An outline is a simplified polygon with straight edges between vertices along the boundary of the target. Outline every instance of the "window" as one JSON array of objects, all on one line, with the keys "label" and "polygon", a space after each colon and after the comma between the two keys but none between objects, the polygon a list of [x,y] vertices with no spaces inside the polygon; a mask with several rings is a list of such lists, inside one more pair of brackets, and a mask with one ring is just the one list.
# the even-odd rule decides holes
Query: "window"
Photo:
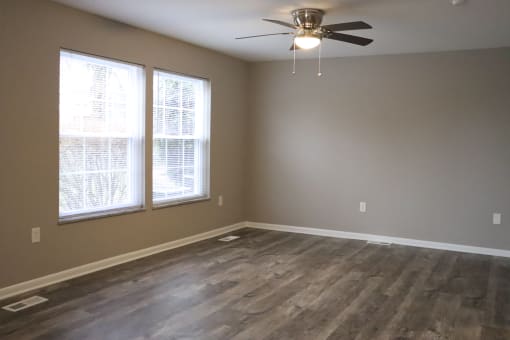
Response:
[{"label": "window", "polygon": [[167,205],[196,200],[204,199],[209,197],[209,120],[210,115],[209,106],[209,84],[207,80],[178,75],[162,71],[154,71],[153,116],[153,202],[155,206]]},{"label": "window", "polygon": [[126,210],[143,208],[143,164],[144,70],[141,66],[90,56],[68,51],[60,51],[60,120],[59,135],[60,141],[59,152],[60,156],[59,171],[59,216],[61,220],[76,219],[89,216],[109,214]]}]

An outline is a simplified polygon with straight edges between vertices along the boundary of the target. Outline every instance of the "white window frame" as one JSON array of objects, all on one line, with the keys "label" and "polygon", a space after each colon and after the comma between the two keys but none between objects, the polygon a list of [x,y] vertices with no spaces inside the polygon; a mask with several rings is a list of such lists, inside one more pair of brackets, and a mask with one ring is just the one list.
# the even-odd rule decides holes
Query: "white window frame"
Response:
[{"label": "white window frame", "polygon": [[[59,65],[62,54],[71,54],[85,59],[89,58],[93,59],[100,60],[106,64],[111,63],[117,65],[124,65],[132,67],[137,67],[141,73],[139,76],[139,96],[137,103],[137,108],[129,108],[132,110],[139,110],[139,116],[136,117],[138,134],[133,137],[129,137],[128,153],[134,153],[138,154],[137,162],[130,171],[130,184],[134,186],[132,195],[136,195],[136,199],[131,203],[117,206],[113,208],[105,207],[94,209],[81,209],[80,211],[61,213],[59,204],[59,223],[61,224],[84,220],[116,215],[145,210],[145,144],[146,90],[146,74],[144,65],[86,53],[79,52],[67,49],[60,49],[59,58]],[[60,128],[61,113],[59,108],[59,142],[62,135],[61,126]],[[89,135],[85,132],[75,134],[77,137],[81,136],[85,138]],[[60,200],[60,179],[59,181],[59,202]],[[60,171],[60,160],[59,163],[59,179],[61,174]],[[61,103],[61,99],[59,95],[59,103]],[[61,85],[59,79],[59,89]],[[130,160],[128,157],[128,164]]]},{"label": "white window frame", "polygon": [[[202,81],[203,83],[203,116],[202,127],[203,131],[202,142],[203,143],[202,156],[203,176],[201,179],[204,193],[200,195],[180,196],[182,197],[158,200],[154,200],[154,159],[152,159],[152,164],[151,168],[152,174],[152,186],[151,195],[152,207],[155,209],[203,201],[210,199],[210,136],[211,130],[210,126],[211,116],[211,81],[206,78],[176,72],[161,68],[153,68],[153,101],[152,112],[153,116],[156,108],[155,103],[156,99],[154,95],[157,78],[157,73],[161,73],[176,77]],[[154,126],[152,132],[152,139],[151,146],[154,147],[156,137],[162,138],[162,136],[154,136]],[[154,115],[152,118],[154,125]],[[154,154],[154,148],[151,153]]]}]

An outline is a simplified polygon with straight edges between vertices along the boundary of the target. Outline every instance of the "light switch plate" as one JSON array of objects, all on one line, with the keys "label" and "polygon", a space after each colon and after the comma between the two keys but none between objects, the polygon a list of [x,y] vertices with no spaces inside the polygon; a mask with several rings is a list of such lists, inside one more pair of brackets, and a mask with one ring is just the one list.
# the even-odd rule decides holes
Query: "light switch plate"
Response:
[{"label": "light switch plate", "polygon": [[365,202],[360,202],[359,211],[364,213],[365,212],[367,211],[367,203]]}]

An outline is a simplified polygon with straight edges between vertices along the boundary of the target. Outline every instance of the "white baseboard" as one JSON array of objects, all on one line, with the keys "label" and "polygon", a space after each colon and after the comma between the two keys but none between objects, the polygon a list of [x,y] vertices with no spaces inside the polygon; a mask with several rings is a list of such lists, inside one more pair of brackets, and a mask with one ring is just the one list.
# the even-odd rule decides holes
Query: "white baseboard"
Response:
[{"label": "white baseboard", "polygon": [[322,236],[369,241],[374,242],[390,243],[410,246],[461,252],[487,255],[503,257],[510,257],[510,250],[497,249],[455,244],[420,240],[361,233],[346,232],[328,229],[302,227],[263,223],[251,222],[241,222],[228,226],[219,228],[206,232],[154,246],[90,263],[41,277],[2,288],[0,288],[0,300],[57,283],[138,259],[169,250],[214,237],[246,227],[269,230],[297,233]]},{"label": "white baseboard", "polygon": [[240,229],[246,226],[244,222],[240,222],[229,226],[219,228],[206,232],[176,240],[139,250],[119,255],[83,265],[34,279],[9,286],[4,288],[0,288],[0,300],[53,284],[71,279],[114,266],[152,255],[158,253],[214,237]]},{"label": "white baseboard", "polygon": [[250,222],[246,222],[244,226],[253,228],[270,230],[305,234],[341,238],[361,240],[373,242],[390,243],[409,246],[436,249],[487,255],[503,257],[510,257],[510,250],[497,249],[457,244],[437,242],[412,239],[396,237],[392,237],[372,234],[347,232],[328,229],[301,227],[273,224]]}]

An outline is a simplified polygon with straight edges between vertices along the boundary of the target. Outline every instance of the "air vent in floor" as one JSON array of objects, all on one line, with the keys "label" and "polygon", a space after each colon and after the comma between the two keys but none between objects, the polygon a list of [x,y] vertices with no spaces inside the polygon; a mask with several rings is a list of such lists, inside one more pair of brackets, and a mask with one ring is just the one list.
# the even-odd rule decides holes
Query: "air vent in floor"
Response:
[{"label": "air vent in floor", "polygon": [[219,241],[225,242],[229,242],[237,239],[241,237],[240,236],[230,235],[231,236],[227,236],[219,239]]},{"label": "air vent in floor", "polygon": [[392,243],[386,242],[371,241],[367,241],[367,244],[371,244],[385,246],[391,246]]},{"label": "air vent in floor", "polygon": [[49,300],[45,298],[40,296],[32,296],[32,297],[21,300],[2,307],[2,309],[12,312],[17,312],[36,305],[45,302]]}]

